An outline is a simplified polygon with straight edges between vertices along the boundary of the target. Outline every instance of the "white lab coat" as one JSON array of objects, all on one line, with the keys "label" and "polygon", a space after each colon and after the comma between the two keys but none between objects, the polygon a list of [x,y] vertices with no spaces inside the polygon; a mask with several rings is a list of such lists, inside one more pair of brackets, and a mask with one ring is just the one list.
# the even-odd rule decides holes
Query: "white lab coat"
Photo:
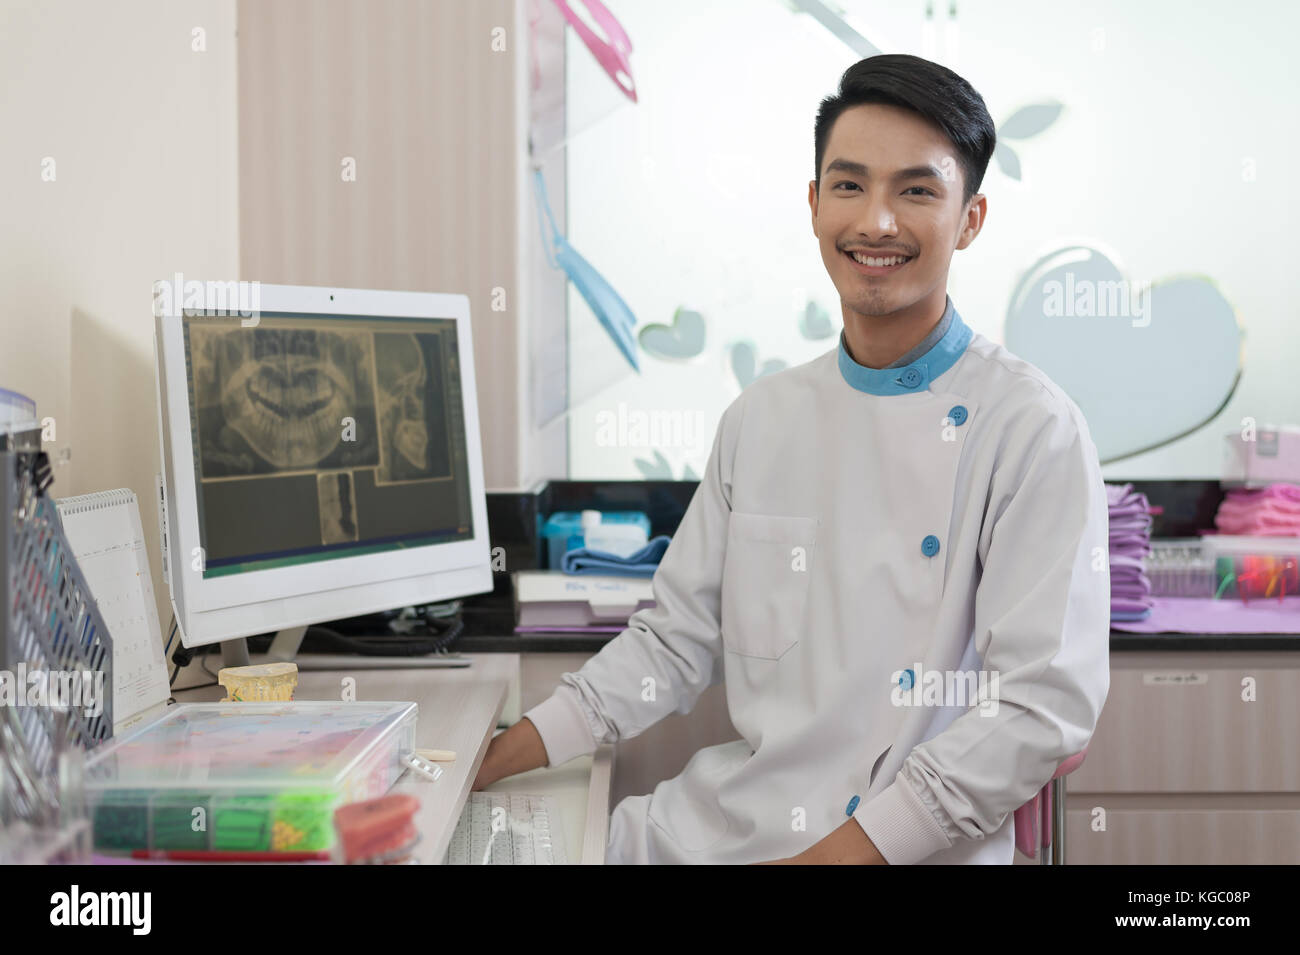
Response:
[{"label": "white lab coat", "polygon": [[[698,751],[683,771],[646,795],[624,798],[611,817],[608,863],[746,863],[794,856],[854,817],[889,863],[1011,863],[1014,812],[1089,741],[1108,691],[1109,586],[1107,501],[1095,447],[1077,406],[1041,372],[970,329],[957,317],[931,350],[906,367],[875,370],[854,363],[842,345],[809,363],[755,381],[724,411],[701,483],[652,582],[657,607],[634,614],[626,629],[526,715],[537,726],[552,766],[641,732],[668,714],[690,712],[701,691],[723,679],[730,718],[743,739]],[[923,673],[985,670],[998,706],[918,694],[917,701],[948,704],[901,706],[899,690],[919,663]]]}]

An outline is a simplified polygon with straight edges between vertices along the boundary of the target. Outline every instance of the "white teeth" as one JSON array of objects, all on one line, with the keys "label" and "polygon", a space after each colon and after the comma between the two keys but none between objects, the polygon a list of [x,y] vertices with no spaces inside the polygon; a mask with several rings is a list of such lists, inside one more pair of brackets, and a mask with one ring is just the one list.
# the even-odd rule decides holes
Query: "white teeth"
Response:
[{"label": "white teeth", "polygon": [[908,261],[911,257],[895,256],[884,258],[872,258],[863,256],[856,252],[850,253],[855,260],[861,264],[873,267],[877,267],[890,266]]}]

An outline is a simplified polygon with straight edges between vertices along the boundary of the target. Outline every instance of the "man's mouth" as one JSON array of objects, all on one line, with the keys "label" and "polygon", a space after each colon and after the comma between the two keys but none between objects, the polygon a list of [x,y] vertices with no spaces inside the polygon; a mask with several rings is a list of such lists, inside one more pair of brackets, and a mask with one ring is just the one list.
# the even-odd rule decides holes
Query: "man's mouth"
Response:
[{"label": "man's mouth", "polygon": [[897,271],[913,260],[914,256],[891,255],[885,256],[871,256],[856,252],[844,251],[843,255],[848,259],[854,269],[863,274],[875,276],[889,275]]}]

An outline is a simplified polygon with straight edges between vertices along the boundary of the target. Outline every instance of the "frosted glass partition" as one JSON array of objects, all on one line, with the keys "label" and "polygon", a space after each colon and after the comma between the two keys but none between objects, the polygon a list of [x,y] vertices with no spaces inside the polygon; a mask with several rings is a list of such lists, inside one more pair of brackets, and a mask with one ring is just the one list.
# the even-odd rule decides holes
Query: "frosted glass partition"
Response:
[{"label": "frosted glass partition", "polygon": [[[1109,478],[1217,478],[1227,432],[1300,419],[1300,337],[1291,305],[1300,289],[1294,221],[1300,218],[1293,159],[1300,151],[1300,125],[1293,102],[1300,78],[1289,40],[1300,28],[1300,4],[1261,2],[1224,6],[1163,0],[1060,5],[1016,0],[961,0],[954,20],[946,3],[889,4],[842,0],[848,24],[882,51],[924,55],[959,71],[982,93],[999,131],[999,148],[980,189],[988,198],[988,222],[973,246],[954,255],[948,290],[967,324],[1044,368],[1085,410]],[[571,29],[567,43],[567,220],[569,240],[610,282],[636,314],[641,373],[632,371],[579,293],[568,288],[570,478],[696,477],[703,468],[721,411],[754,377],[812,359],[834,347],[842,324],[838,296],[822,264],[807,205],[816,108],[858,56],[812,17],[779,0],[605,0],[631,37],[638,103],[624,99]]]}]

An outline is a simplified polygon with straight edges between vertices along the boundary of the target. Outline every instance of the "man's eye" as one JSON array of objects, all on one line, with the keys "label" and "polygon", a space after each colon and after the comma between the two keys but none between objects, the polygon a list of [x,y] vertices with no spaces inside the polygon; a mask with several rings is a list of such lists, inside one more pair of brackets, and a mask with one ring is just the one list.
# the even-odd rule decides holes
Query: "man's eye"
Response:
[{"label": "man's eye", "polygon": [[[917,186],[918,187],[909,187],[904,194],[910,193],[914,190],[919,190],[923,195],[934,196],[933,192],[926,188]],[[856,183],[848,181],[843,181],[832,187],[835,190],[843,186],[848,186],[854,189],[859,189]]]}]

